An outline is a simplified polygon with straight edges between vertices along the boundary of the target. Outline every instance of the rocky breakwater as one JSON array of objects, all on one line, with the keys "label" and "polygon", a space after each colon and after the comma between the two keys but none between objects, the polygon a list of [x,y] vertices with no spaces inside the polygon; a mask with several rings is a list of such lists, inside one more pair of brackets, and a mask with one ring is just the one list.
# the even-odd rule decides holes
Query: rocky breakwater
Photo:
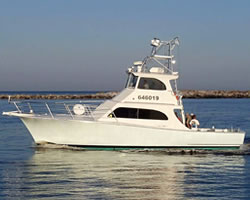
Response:
[{"label": "rocky breakwater", "polygon": [[39,99],[52,100],[63,99],[67,100],[78,99],[110,99],[114,97],[117,93],[118,92],[99,92],[101,93],[89,94],[50,94],[45,94],[47,95],[41,94],[37,94],[33,95],[27,94],[10,94],[12,95],[5,94],[1,95],[0,93],[0,99],[8,99],[10,95],[11,99],[24,100],[32,99],[34,100]]},{"label": "rocky breakwater", "polygon": [[[13,99],[21,100],[34,99],[32,100],[39,99],[45,99],[50,100],[63,99],[67,100],[72,99],[110,99],[114,97],[114,96],[118,94],[118,92],[99,92],[101,93],[89,94],[65,94],[61,95],[55,94],[48,94],[44,95],[38,94],[33,95],[27,94],[11,94],[13,95],[4,94],[0,95],[0,99],[8,99],[10,95],[12,100]],[[212,90],[182,90],[183,98],[250,98],[250,91],[232,91]]]},{"label": "rocky breakwater", "polygon": [[182,90],[183,98],[250,98],[250,91],[234,91],[216,90]]}]

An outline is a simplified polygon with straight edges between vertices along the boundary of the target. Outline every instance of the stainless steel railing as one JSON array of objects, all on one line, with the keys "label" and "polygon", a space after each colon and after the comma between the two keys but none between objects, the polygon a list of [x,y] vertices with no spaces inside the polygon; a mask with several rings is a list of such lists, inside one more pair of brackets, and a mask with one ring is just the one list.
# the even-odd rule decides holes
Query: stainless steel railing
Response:
[{"label": "stainless steel railing", "polygon": [[[101,117],[107,113],[107,115],[112,114],[112,116],[116,119],[115,115],[111,109],[107,108],[98,108],[98,106],[104,101],[97,101],[92,100],[88,101],[56,101],[58,102],[52,101],[48,101],[44,102],[40,101],[10,101],[10,103],[13,103],[16,108],[18,113],[32,114],[32,115],[36,116],[54,118],[62,118],[81,119],[96,120]],[[73,107],[77,105],[82,109],[80,113]]]}]

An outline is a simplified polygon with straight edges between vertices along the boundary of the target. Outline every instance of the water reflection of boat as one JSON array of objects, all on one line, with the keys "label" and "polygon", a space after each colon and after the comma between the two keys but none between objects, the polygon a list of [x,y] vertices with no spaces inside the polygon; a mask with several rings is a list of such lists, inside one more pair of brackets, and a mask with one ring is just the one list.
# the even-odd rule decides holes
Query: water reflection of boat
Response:
[{"label": "water reflection of boat", "polygon": [[172,40],[168,41],[162,41],[157,39],[152,40],[151,44],[153,48],[151,54],[142,61],[135,62],[133,66],[128,69],[128,79],[126,87],[123,91],[114,98],[95,107],[86,103],[69,104],[63,103],[59,104],[66,112],[53,112],[54,106],[50,106],[46,103],[44,104],[47,110],[46,114],[36,112],[35,104],[28,103],[28,110],[26,113],[21,104],[14,102],[18,111],[10,112],[5,112],[2,114],[20,117],[30,132],[36,143],[41,143],[46,142],[50,143],[63,144],[88,148],[122,149],[129,148],[238,148],[243,144],[245,135],[243,131],[231,129],[199,128],[197,119],[191,120],[193,128],[189,129],[185,124],[186,121],[182,101],[182,96],[177,89],[178,72],[175,71],[174,66],[176,64],[175,55],[175,47],[179,46],[179,41],[177,37]]},{"label": "water reflection of boat", "polygon": [[[237,195],[245,196],[243,184],[248,185],[248,180],[245,175],[244,169],[245,161],[243,156],[226,156],[204,155],[167,155],[160,151],[156,151],[149,153],[131,153],[103,151],[104,152],[90,151],[77,151],[68,149],[62,150],[42,148],[35,150],[33,157],[24,164],[21,164],[15,172],[12,172],[11,179],[7,182],[9,187],[13,188],[18,187],[22,189],[19,198],[24,199],[32,199],[45,198],[58,199],[62,198],[75,199],[191,199],[201,197],[207,199],[212,196],[216,199],[227,196],[228,190],[221,188],[237,188],[237,192],[229,196],[236,199]],[[7,176],[8,172],[3,174]]]}]

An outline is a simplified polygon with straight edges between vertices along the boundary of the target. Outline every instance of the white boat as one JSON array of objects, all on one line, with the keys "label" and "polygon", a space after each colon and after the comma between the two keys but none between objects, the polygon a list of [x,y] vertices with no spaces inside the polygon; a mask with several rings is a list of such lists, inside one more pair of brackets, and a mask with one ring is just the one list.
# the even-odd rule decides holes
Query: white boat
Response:
[{"label": "white boat", "polygon": [[[182,99],[182,95],[177,89],[178,72],[174,71],[176,62],[175,57],[179,44],[179,39],[175,38],[169,41],[162,41],[156,38],[151,41],[152,49],[151,54],[142,61],[135,62],[132,67],[127,69],[128,78],[126,86],[117,96],[98,105],[93,105],[94,101],[66,102],[53,102],[41,104],[37,102],[19,102],[12,101],[17,110],[9,112],[3,112],[3,115],[15,116],[20,118],[26,126],[36,143],[50,143],[82,147],[91,149],[118,149],[141,148],[146,149],[157,148],[238,148],[244,143],[245,132],[240,130],[228,129],[202,128],[198,127],[192,128],[187,128]],[[43,105],[47,112],[37,105]],[[26,103],[27,107],[23,106]]]}]

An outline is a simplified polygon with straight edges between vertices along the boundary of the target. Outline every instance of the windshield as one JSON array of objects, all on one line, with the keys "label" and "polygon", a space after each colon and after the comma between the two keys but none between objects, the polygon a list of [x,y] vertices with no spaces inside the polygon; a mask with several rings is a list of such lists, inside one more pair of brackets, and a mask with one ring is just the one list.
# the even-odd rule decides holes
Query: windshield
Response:
[{"label": "windshield", "polygon": [[135,88],[138,78],[138,76],[136,76],[133,74],[129,74],[129,75],[126,86],[128,88]]}]

